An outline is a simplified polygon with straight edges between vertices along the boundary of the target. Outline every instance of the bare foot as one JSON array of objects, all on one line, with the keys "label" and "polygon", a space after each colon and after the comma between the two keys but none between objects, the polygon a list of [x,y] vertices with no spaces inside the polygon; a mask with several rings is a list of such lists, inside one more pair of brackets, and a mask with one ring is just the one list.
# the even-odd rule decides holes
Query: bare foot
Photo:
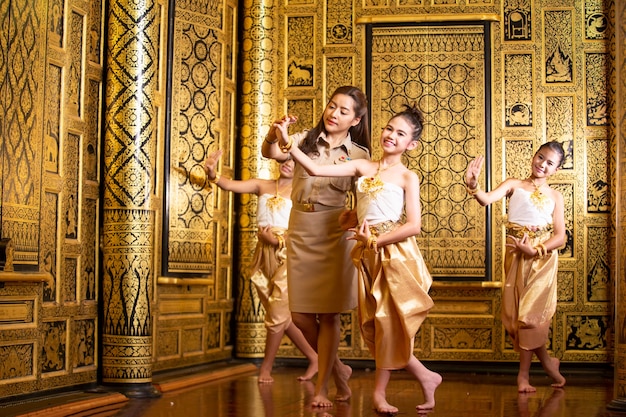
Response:
[{"label": "bare foot", "polygon": [[437,388],[442,382],[442,376],[437,373],[432,371],[428,371],[424,378],[420,380],[425,401],[424,403],[416,406],[417,411],[424,410],[429,410],[434,408],[435,404],[435,392]]},{"label": "bare foot", "polygon": [[274,381],[274,379],[268,374],[259,374],[258,381],[259,384],[272,384]]},{"label": "bare foot", "polygon": [[342,364],[339,368],[335,368],[334,371],[335,382],[337,389],[335,400],[338,401],[348,401],[351,396],[351,390],[348,384],[348,382],[352,374],[352,369],[349,365]]},{"label": "bare foot", "polygon": [[319,394],[315,396],[314,397],[311,404],[312,407],[325,408],[329,408],[333,406],[333,402],[329,400],[326,395],[322,394]]},{"label": "bare foot", "polygon": [[318,370],[318,365],[317,361],[313,362],[310,362],[308,367],[304,375],[297,377],[297,380],[302,381],[306,381],[310,380],[317,374]]},{"label": "bare foot", "polygon": [[517,382],[518,388],[518,392],[521,393],[529,393],[536,392],[536,388],[531,385],[530,384],[528,378],[524,376],[519,376],[518,374]]},{"label": "bare foot", "polygon": [[374,407],[376,412],[380,414],[385,414],[394,415],[398,413],[398,408],[389,404],[386,400],[386,397],[384,393],[374,392],[373,397],[373,401]]},{"label": "bare foot", "polygon": [[551,358],[550,364],[546,365],[546,371],[551,378],[553,378],[554,382],[551,386],[555,388],[562,388],[566,385],[566,380],[560,373],[560,362],[558,358]]}]

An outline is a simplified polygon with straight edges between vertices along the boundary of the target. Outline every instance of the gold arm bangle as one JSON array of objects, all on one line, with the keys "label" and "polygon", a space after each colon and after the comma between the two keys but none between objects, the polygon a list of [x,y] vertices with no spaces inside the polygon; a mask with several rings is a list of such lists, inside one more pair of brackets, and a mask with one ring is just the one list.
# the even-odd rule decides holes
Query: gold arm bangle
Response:
[{"label": "gold arm bangle", "polygon": [[278,142],[278,138],[277,137],[274,141],[268,140],[269,136],[266,136],[264,140],[269,144],[274,144]]},{"label": "gold arm bangle", "polygon": [[293,142],[293,138],[290,137],[288,143],[285,145],[280,144],[279,146],[281,150],[283,153],[287,153],[290,151],[294,141]]},{"label": "gold arm bangle", "polygon": [[220,175],[219,171],[215,171],[215,177],[212,179],[207,177],[210,183],[217,184],[219,181],[221,177],[221,173]]}]

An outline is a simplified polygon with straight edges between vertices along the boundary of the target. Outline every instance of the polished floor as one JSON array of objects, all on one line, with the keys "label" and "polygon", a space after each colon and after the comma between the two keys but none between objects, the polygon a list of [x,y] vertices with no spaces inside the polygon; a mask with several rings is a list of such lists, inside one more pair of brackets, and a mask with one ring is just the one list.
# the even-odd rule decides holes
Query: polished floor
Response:
[{"label": "polished floor", "polygon": [[[322,410],[309,407],[314,383],[296,381],[303,369],[294,367],[278,367],[273,374],[275,380],[273,384],[263,385],[258,383],[256,375],[251,373],[165,392],[159,399],[132,399],[114,416],[119,417],[338,417],[355,417],[380,416],[373,409],[371,398],[374,376],[372,370],[355,368],[350,382],[352,396],[349,402],[335,404],[332,408]],[[568,381],[566,389],[554,389],[550,387],[550,381],[542,372],[532,373],[531,382],[538,390],[534,394],[518,394],[515,383],[515,373],[503,374],[441,371],[444,380],[437,391],[435,409],[421,416],[436,417],[600,417],[626,416],[624,412],[609,411],[606,406],[613,400],[613,385],[611,372],[590,372],[571,374],[563,372]],[[414,407],[423,400],[419,385],[404,371],[393,372],[388,392],[388,401],[399,408],[399,416],[419,415]]]}]

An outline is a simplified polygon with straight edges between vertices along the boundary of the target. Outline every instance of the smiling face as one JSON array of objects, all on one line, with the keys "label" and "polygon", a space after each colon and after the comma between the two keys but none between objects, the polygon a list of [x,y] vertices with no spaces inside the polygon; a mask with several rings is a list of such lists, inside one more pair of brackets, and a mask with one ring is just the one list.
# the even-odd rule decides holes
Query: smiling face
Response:
[{"label": "smiling face", "polygon": [[356,115],[355,110],[355,102],[353,98],[347,95],[341,94],[335,94],[328,103],[324,111],[323,118],[326,133],[332,136],[336,134],[347,135],[348,131],[350,127],[358,125],[361,118]]},{"label": "smiling face", "polygon": [[407,150],[411,150],[417,146],[417,141],[413,140],[414,126],[408,122],[406,118],[401,116],[392,118],[384,128],[381,134],[381,145],[384,151],[389,154],[394,153],[402,153]]},{"label": "smiling face", "polygon": [[293,171],[295,163],[292,159],[290,159],[283,162],[279,165],[279,169],[280,177],[282,178],[286,178],[290,179],[293,178]]},{"label": "smiling face", "polygon": [[544,149],[539,149],[532,159],[531,168],[532,169],[531,176],[535,178],[547,178],[556,172],[560,167],[562,156],[557,152],[549,148],[542,148]]}]

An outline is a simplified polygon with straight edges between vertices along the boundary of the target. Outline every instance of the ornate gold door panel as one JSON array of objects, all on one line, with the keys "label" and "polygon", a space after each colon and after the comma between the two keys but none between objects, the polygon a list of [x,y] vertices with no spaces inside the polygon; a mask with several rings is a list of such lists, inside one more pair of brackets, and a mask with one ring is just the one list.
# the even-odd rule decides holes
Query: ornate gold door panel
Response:
[{"label": "ornate gold door panel", "polygon": [[431,271],[435,277],[457,280],[474,280],[491,279],[490,212],[471,202],[464,185],[464,175],[468,162],[478,155],[485,155],[487,160],[484,172],[489,174],[490,70],[489,22],[478,23],[411,25],[402,24],[368,25],[368,73],[371,107],[374,158],[378,157],[381,151],[377,135],[392,115],[402,110],[404,104],[416,103],[425,115],[425,128],[419,147],[406,155],[406,165],[420,176],[422,212],[422,231],[419,242]]}]

